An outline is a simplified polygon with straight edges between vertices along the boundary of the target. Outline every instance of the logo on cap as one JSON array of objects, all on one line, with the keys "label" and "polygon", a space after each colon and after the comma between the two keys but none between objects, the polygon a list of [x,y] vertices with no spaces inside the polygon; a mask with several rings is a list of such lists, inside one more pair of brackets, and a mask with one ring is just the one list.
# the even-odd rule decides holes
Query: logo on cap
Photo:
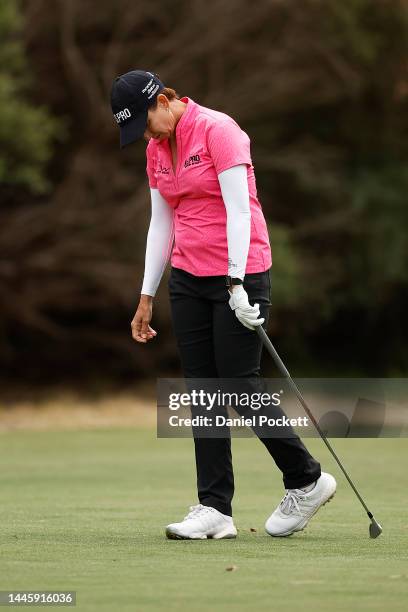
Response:
[{"label": "logo on cap", "polygon": [[[153,78],[149,80],[149,81],[146,85],[142,90],[142,93],[148,93],[147,97],[148,99],[152,98],[160,87],[160,85],[156,83],[155,85],[153,82]],[[147,74],[149,74],[153,77],[152,73],[148,72]]]},{"label": "logo on cap", "polygon": [[124,108],[124,109],[114,114],[116,121],[119,124],[123,121],[131,117],[132,116],[130,111],[128,108]]}]

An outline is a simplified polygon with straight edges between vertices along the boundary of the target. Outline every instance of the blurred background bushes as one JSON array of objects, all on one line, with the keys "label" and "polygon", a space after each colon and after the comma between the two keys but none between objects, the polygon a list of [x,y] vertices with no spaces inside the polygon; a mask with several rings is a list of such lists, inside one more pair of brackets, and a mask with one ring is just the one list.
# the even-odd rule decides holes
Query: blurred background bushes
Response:
[{"label": "blurred background bushes", "polygon": [[[136,344],[130,337],[130,322],[138,303],[143,276],[145,243],[150,215],[144,142],[119,150],[119,135],[109,107],[110,86],[114,76],[135,68],[157,71],[164,83],[201,104],[231,114],[250,136],[259,196],[269,228],[273,258],[270,333],[293,375],[403,375],[408,365],[407,327],[408,285],[408,78],[407,74],[408,8],[406,0],[303,0],[259,0],[249,8],[244,0],[210,0],[203,6],[198,0],[90,1],[1,0],[0,5],[0,361],[3,383],[49,384],[111,380],[122,384],[152,377],[179,374],[179,364],[171,326],[165,273],[154,303],[152,324],[159,336],[146,346]],[[272,364],[266,363],[264,373],[274,375]]]}]

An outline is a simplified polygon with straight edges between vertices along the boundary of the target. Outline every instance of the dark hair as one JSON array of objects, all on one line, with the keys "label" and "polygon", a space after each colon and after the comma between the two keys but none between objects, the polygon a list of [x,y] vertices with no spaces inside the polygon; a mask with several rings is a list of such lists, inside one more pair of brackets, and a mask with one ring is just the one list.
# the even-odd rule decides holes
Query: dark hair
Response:
[{"label": "dark hair", "polygon": [[[166,87],[160,91],[158,95],[160,94],[164,94],[168,100],[180,99],[179,95],[178,94],[174,89],[167,87]],[[154,104],[149,108],[152,108],[152,110],[156,110],[157,108],[157,95]]]}]

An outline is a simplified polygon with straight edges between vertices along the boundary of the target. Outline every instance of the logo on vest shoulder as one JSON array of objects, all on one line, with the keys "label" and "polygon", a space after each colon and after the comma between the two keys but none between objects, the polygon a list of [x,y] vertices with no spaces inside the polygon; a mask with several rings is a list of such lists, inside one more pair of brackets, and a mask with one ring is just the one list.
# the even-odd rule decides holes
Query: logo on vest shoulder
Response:
[{"label": "logo on vest shoulder", "polygon": [[187,159],[186,159],[184,163],[184,167],[188,167],[200,163],[201,160],[200,155],[196,154],[191,156]]}]

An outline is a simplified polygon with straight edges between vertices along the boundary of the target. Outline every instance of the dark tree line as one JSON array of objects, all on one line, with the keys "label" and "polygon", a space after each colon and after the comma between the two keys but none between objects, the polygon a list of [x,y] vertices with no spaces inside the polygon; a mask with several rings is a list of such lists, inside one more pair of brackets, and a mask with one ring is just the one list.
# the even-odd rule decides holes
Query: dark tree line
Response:
[{"label": "dark tree line", "polygon": [[146,176],[144,142],[119,151],[118,132],[109,107],[110,84],[114,76],[133,68],[154,69],[166,84],[204,105],[229,113],[250,135],[259,196],[269,225],[273,257],[272,281],[273,301],[270,331],[300,374],[313,371],[360,372],[370,375],[404,372],[408,364],[406,311],[407,303],[408,154],[407,3],[402,0],[334,0],[276,1],[212,0],[207,2],[172,0],[80,2],[76,0],[4,0],[0,8],[0,178],[1,184],[0,239],[1,334],[0,361],[5,376],[37,380],[94,375],[125,379],[160,373],[178,367],[164,278],[155,301],[152,325],[160,336],[147,347],[136,346],[130,337],[130,321],[137,304],[143,273],[145,240],[150,214]]}]

